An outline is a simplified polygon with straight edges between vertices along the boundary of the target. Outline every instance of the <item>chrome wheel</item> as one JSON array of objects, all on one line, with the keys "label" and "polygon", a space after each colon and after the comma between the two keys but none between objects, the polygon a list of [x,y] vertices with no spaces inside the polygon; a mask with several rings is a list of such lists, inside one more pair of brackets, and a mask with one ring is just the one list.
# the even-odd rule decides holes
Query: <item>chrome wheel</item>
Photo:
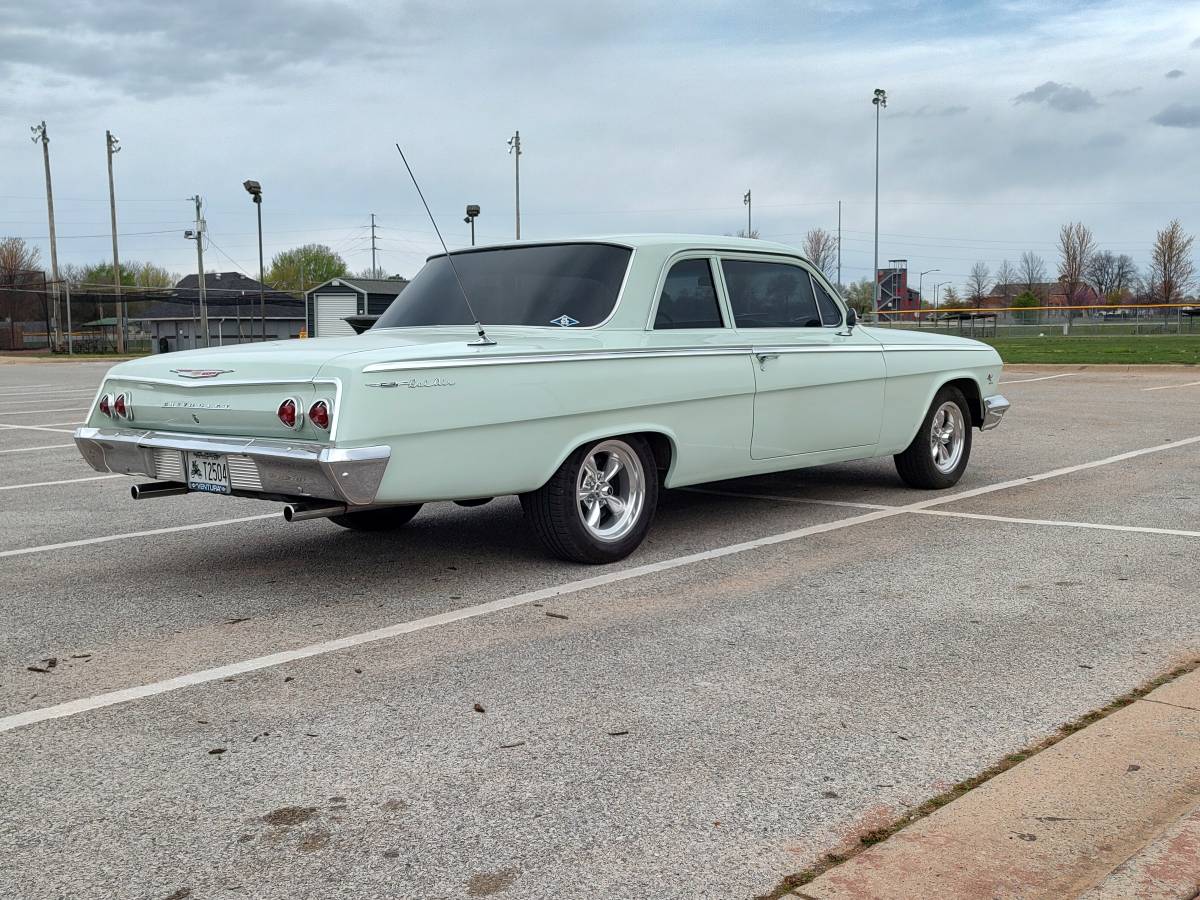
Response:
[{"label": "chrome wheel", "polygon": [[613,542],[621,540],[635,528],[641,516],[646,496],[646,480],[640,457],[628,444],[618,440],[606,440],[592,447],[582,461],[577,478],[577,510],[581,520],[591,536],[600,541]]},{"label": "chrome wheel", "polygon": [[961,409],[955,401],[946,401],[939,406],[932,419],[930,430],[930,448],[934,466],[940,472],[947,474],[953,472],[962,458],[967,431],[965,421]]}]

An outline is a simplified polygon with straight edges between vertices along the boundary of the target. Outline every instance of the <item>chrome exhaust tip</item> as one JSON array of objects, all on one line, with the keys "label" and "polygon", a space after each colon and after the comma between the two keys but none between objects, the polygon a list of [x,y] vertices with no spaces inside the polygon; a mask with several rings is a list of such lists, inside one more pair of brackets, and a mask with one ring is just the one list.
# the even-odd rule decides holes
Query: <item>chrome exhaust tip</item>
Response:
[{"label": "chrome exhaust tip", "polygon": [[180,482],[151,482],[147,483],[132,485],[130,489],[131,496],[133,500],[151,499],[188,493],[187,485]]},{"label": "chrome exhaust tip", "polygon": [[290,523],[339,515],[346,513],[349,509],[345,504],[323,505],[313,505],[297,503],[284,505],[283,513],[285,520]]}]

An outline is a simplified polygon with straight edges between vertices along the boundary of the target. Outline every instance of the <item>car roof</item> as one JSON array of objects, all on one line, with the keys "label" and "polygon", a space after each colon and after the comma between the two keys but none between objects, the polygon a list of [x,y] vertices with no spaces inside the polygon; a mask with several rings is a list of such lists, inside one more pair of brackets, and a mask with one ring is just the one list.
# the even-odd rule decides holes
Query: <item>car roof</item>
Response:
[{"label": "car roof", "polygon": [[566,237],[504,242],[457,249],[455,253],[494,248],[569,243],[596,243],[613,244],[637,249],[651,248],[673,252],[691,249],[772,252],[803,256],[799,249],[780,243],[757,239],[720,235],[658,233],[633,233]]}]

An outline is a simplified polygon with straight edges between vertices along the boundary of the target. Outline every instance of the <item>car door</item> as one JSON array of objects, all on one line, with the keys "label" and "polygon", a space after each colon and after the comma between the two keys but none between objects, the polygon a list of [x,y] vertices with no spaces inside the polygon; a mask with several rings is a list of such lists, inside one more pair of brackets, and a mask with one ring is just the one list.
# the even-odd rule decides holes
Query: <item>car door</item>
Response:
[{"label": "car door", "polygon": [[883,409],[885,366],[881,345],[861,330],[844,328],[845,310],[820,278],[799,260],[782,257],[730,255],[720,259],[725,294],[738,334],[752,343],[756,385],[751,450],[753,459],[767,459],[830,450],[873,447],[878,441]]}]

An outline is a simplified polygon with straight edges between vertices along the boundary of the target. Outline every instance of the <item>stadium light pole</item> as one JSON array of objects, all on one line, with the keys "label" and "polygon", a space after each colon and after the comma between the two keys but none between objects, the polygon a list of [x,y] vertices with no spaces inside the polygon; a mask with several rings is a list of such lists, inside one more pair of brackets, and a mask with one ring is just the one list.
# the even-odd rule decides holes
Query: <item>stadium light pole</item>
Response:
[{"label": "stadium light pole", "polygon": [[266,341],[265,288],[265,277],[263,252],[261,206],[262,202],[262,188],[259,182],[252,180],[246,180],[243,185],[247,192],[251,195],[256,206],[257,216],[258,247],[260,267],[260,308],[262,341]]},{"label": "stadium light pole", "polygon": [[878,320],[880,295],[878,257],[879,233],[879,168],[880,146],[880,110],[886,107],[887,101],[886,90],[876,88],[874,92],[872,102],[876,109],[875,176],[875,216],[874,239],[874,261],[873,278],[874,284],[873,303],[876,321]]},{"label": "stadium light pole", "polygon": [[923,271],[919,273],[919,287],[918,292],[919,296],[917,316],[918,325],[921,319],[921,307],[925,300],[923,292],[923,275],[935,272],[941,272],[940,268],[934,268],[932,269]]},{"label": "stadium light pole", "polygon": [[470,224],[471,246],[475,246],[475,220],[480,213],[480,206],[476,204],[470,204],[466,206],[466,215],[463,222]]}]

